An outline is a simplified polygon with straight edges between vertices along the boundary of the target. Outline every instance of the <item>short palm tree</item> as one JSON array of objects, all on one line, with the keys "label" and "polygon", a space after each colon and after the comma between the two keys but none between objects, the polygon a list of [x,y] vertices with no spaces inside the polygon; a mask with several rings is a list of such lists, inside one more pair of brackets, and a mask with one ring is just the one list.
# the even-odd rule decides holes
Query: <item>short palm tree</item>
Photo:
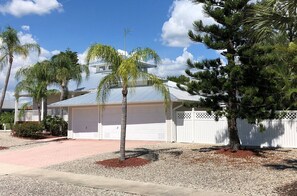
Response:
[{"label": "short palm tree", "polygon": [[17,96],[21,91],[27,91],[37,102],[41,101],[43,98],[44,102],[44,107],[43,120],[47,115],[47,96],[52,93],[57,92],[52,90],[47,90],[48,86],[53,83],[54,74],[53,69],[53,68],[50,61],[46,60],[45,61],[39,62],[29,67],[19,69],[16,74],[16,79],[22,81],[17,85],[16,92]]},{"label": "short palm tree", "polygon": [[100,82],[97,89],[97,96],[98,100],[104,104],[110,92],[111,88],[116,85],[122,87],[122,104],[121,127],[120,150],[120,159],[121,161],[125,160],[126,127],[127,121],[127,100],[128,90],[136,86],[137,80],[140,78],[150,80],[156,89],[160,91],[163,94],[166,105],[168,104],[170,98],[168,89],[159,78],[151,74],[143,72],[139,69],[139,65],[140,61],[154,60],[155,63],[159,63],[160,59],[156,52],[148,48],[142,49],[138,48],[131,52],[128,56],[124,56],[118,53],[113,47],[105,45],[98,44],[94,44],[89,48],[86,59],[88,65],[90,61],[101,59],[105,62],[112,66],[112,72],[104,77]]},{"label": "short palm tree", "polygon": [[2,92],[0,103],[0,113],[1,113],[8,85],[12,67],[13,61],[15,55],[21,55],[25,57],[27,57],[29,53],[30,50],[36,50],[40,55],[40,48],[38,44],[21,44],[19,39],[17,35],[17,31],[11,27],[7,27],[5,31],[0,34],[0,38],[2,39],[2,43],[0,46],[0,61],[1,63],[0,68],[4,67],[2,66],[8,64],[8,68],[4,85]]},{"label": "short palm tree", "polygon": [[35,79],[31,80],[31,79],[27,80],[23,80],[17,84],[17,85],[15,89],[16,98],[20,92],[24,91],[28,93],[35,101],[37,103],[38,113],[38,121],[41,122],[41,105],[42,99],[47,97],[49,95],[56,92],[56,90],[47,90],[47,83],[44,81],[39,81]]}]

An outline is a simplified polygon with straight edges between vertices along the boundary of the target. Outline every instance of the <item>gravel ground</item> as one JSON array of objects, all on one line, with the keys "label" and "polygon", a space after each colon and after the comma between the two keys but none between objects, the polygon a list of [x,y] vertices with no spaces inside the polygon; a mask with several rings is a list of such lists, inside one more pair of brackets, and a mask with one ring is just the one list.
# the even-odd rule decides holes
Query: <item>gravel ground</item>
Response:
[{"label": "gravel ground", "polygon": [[[128,155],[151,152],[145,157],[156,160],[147,165],[135,168],[121,168],[111,169],[95,164],[96,161],[111,158],[118,157],[118,154],[112,153],[98,155],[83,159],[52,166],[47,168],[48,169],[77,173],[103,176],[145,182],[149,182],[174,186],[178,186],[231,193],[238,195],[278,195],[277,188],[282,187],[287,184],[297,181],[297,168],[296,164],[297,150],[286,150],[282,149],[261,151],[260,156],[246,159],[240,158],[232,158],[217,153],[206,146],[195,144],[175,144],[163,143],[158,145],[146,146],[142,149],[132,150]],[[207,152],[200,152],[199,149],[204,149],[208,149]]]},{"label": "gravel ground", "polygon": [[25,139],[21,138],[13,137],[10,135],[10,131],[0,131],[0,146],[10,147],[15,146],[20,146],[28,144],[34,142],[34,140]]},{"label": "gravel ground", "polygon": [[45,143],[36,142],[39,140],[27,139],[23,138],[19,138],[11,136],[10,131],[0,131],[0,146],[7,147],[10,149],[8,150],[13,150],[22,148],[30,148],[36,146],[44,145]]},{"label": "gravel ground", "polygon": [[135,194],[131,194],[123,193],[112,191],[101,189],[97,189],[86,187],[77,186],[68,184],[64,184],[53,181],[25,177],[9,176],[0,176],[0,196],[8,196],[6,195],[15,196],[31,196],[35,195],[58,196],[92,196],[96,195],[101,196],[136,196]]}]

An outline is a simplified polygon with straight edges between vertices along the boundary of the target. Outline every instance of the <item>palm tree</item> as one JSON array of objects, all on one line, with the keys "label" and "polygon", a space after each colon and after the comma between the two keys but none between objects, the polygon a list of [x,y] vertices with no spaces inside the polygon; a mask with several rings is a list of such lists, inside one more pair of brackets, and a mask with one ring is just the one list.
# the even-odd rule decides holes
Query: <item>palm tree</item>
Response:
[{"label": "palm tree", "polygon": [[[20,91],[30,91],[27,93],[36,94],[38,95],[33,96],[33,100],[35,97],[35,101],[39,101],[44,100],[43,104],[44,110],[42,115],[44,120],[47,115],[47,96],[51,93],[53,93],[53,91],[49,91],[48,92],[47,87],[54,82],[53,78],[54,78],[53,66],[52,66],[50,61],[46,60],[45,61],[39,62],[30,67],[24,68],[19,69],[16,74],[16,79],[18,80],[22,79],[22,80],[18,85],[16,91],[18,93],[20,93]],[[39,92],[33,92],[37,89],[39,89]],[[37,88],[35,89],[30,89],[35,86]]]},{"label": "palm tree", "polygon": [[51,62],[53,66],[55,75],[54,80],[54,82],[60,86],[61,88],[61,95],[60,100],[64,100],[68,98],[68,85],[70,80],[76,81],[77,85],[81,84],[82,78],[82,73],[85,73],[87,78],[88,78],[90,73],[87,65],[82,65],[78,63],[78,60],[77,53],[67,49],[66,51],[54,56],[51,58]]},{"label": "palm tree", "polygon": [[270,45],[277,57],[278,62],[273,66],[278,76],[281,80],[283,84],[284,98],[283,102],[287,102],[287,108],[297,108],[297,60],[296,56],[297,52],[297,1],[293,0],[265,0],[252,7],[250,12],[250,16],[245,20],[250,30],[250,34],[255,41],[265,45]]},{"label": "palm tree", "polygon": [[257,41],[262,40],[266,40],[272,37],[272,41],[276,37],[284,33],[290,43],[297,38],[297,2],[294,0],[264,0],[254,5],[250,11],[250,16],[246,19],[245,23],[249,25],[250,31],[252,35]]},{"label": "palm tree", "polygon": [[37,50],[39,56],[40,52],[40,48],[38,44],[21,44],[19,39],[17,35],[17,31],[11,27],[7,27],[5,31],[0,34],[0,38],[2,39],[2,44],[0,47],[0,52],[1,56],[0,58],[0,62],[2,62],[2,65],[7,63],[8,61],[8,68],[4,85],[2,92],[0,103],[0,114],[2,111],[2,109],[8,85],[12,67],[13,61],[15,55],[21,55],[25,57],[27,57],[29,53],[30,50]]},{"label": "palm tree", "polygon": [[127,122],[127,101],[128,89],[134,88],[139,78],[150,80],[156,89],[160,91],[163,94],[166,105],[168,104],[170,98],[168,88],[163,84],[162,80],[151,74],[143,72],[139,69],[139,65],[140,61],[154,60],[155,63],[159,63],[160,59],[156,52],[148,48],[142,49],[138,48],[131,52],[129,56],[124,56],[118,53],[113,47],[105,45],[98,44],[94,44],[89,48],[86,59],[88,65],[91,60],[101,59],[112,66],[112,72],[104,77],[100,82],[97,89],[97,96],[98,100],[104,104],[110,92],[111,88],[116,85],[122,87],[122,104],[121,127],[120,150],[120,161],[124,161],[125,159],[126,126]]},{"label": "palm tree", "polygon": [[38,119],[40,123],[41,121],[41,105],[42,99],[47,97],[47,96],[56,92],[56,90],[47,90],[47,85],[46,81],[39,81],[36,79],[25,79],[18,83],[15,89],[15,93],[17,98],[19,94],[19,93],[23,91],[25,91],[34,99],[37,104],[38,112]]}]

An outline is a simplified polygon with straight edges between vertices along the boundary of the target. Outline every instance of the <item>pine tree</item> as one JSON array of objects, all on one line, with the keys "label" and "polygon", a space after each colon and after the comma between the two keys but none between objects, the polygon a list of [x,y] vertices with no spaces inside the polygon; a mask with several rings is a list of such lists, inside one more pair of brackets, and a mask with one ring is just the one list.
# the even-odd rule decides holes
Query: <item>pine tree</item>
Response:
[{"label": "pine tree", "polygon": [[188,60],[189,67],[198,69],[198,72],[192,72],[188,69],[185,73],[193,79],[186,86],[185,90],[192,94],[196,94],[204,96],[197,105],[208,108],[208,112],[213,112],[217,116],[226,116],[228,124],[229,145],[232,150],[237,151],[240,147],[240,140],[236,120],[239,118],[243,118],[253,123],[257,122],[257,119],[270,118],[274,118],[276,109],[279,107],[277,100],[279,96],[277,83],[275,79],[275,72],[270,70],[267,64],[261,64],[263,59],[257,57],[256,51],[257,47],[253,48],[253,44],[246,35],[243,23],[247,11],[251,5],[248,4],[249,0],[223,0],[219,1],[211,0],[193,0],[194,3],[204,3],[204,8],[205,14],[213,18],[217,24],[209,25],[204,25],[202,21],[194,21],[194,31],[189,31],[189,36],[192,41],[203,43],[209,48],[216,50],[224,50],[221,54],[225,56],[227,63],[220,59],[204,60],[201,62],[192,62]]}]

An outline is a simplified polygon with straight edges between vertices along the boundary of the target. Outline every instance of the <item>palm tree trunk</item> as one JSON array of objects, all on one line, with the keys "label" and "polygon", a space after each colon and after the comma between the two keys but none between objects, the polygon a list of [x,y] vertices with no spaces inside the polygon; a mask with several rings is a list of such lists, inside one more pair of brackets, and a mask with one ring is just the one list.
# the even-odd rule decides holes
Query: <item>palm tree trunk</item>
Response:
[{"label": "palm tree trunk", "polygon": [[128,95],[127,87],[123,87],[122,94],[123,95],[122,102],[122,108],[121,125],[121,132],[120,149],[120,161],[124,161],[125,159],[125,149],[126,137],[126,133],[127,115],[127,93]]},{"label": "palm tree trunk", "polygon": [[45,97],[44,100],[43,104],[44,104],[43,108],[44,108],[43,114],[41,115],[43,115],[43,119],[45,119],[48,113],[47,109],[48,111],[47,104],[47,97]]},{"label": "palm tree trunk", "polygon": [[[67,85],[63,84],[61,86],[61,89],[62,87],[61,92],[60,101],[68,99],[68,93],[69,93]],[[63,109],[64,108],[61,108],[60,111],[60,117],[63,118],[63,112],[64,114]],[[60,131],[62,129],[60,126]]]},{"label": "palm tree trunk", "polygon": [[41,122],[41,108],[40,103],[37,104],[38,112],[38,121]]},{"label": "palm tree trunk", "polygon": [[3,106],[6,93],[8,85],[11,72],[12,65],[13,59],[12,57],[9,57],[9,64],[7,72],[5,81],[4,86],[2,92],[0,103],[0,113],[2,112],[2,108]]}]

